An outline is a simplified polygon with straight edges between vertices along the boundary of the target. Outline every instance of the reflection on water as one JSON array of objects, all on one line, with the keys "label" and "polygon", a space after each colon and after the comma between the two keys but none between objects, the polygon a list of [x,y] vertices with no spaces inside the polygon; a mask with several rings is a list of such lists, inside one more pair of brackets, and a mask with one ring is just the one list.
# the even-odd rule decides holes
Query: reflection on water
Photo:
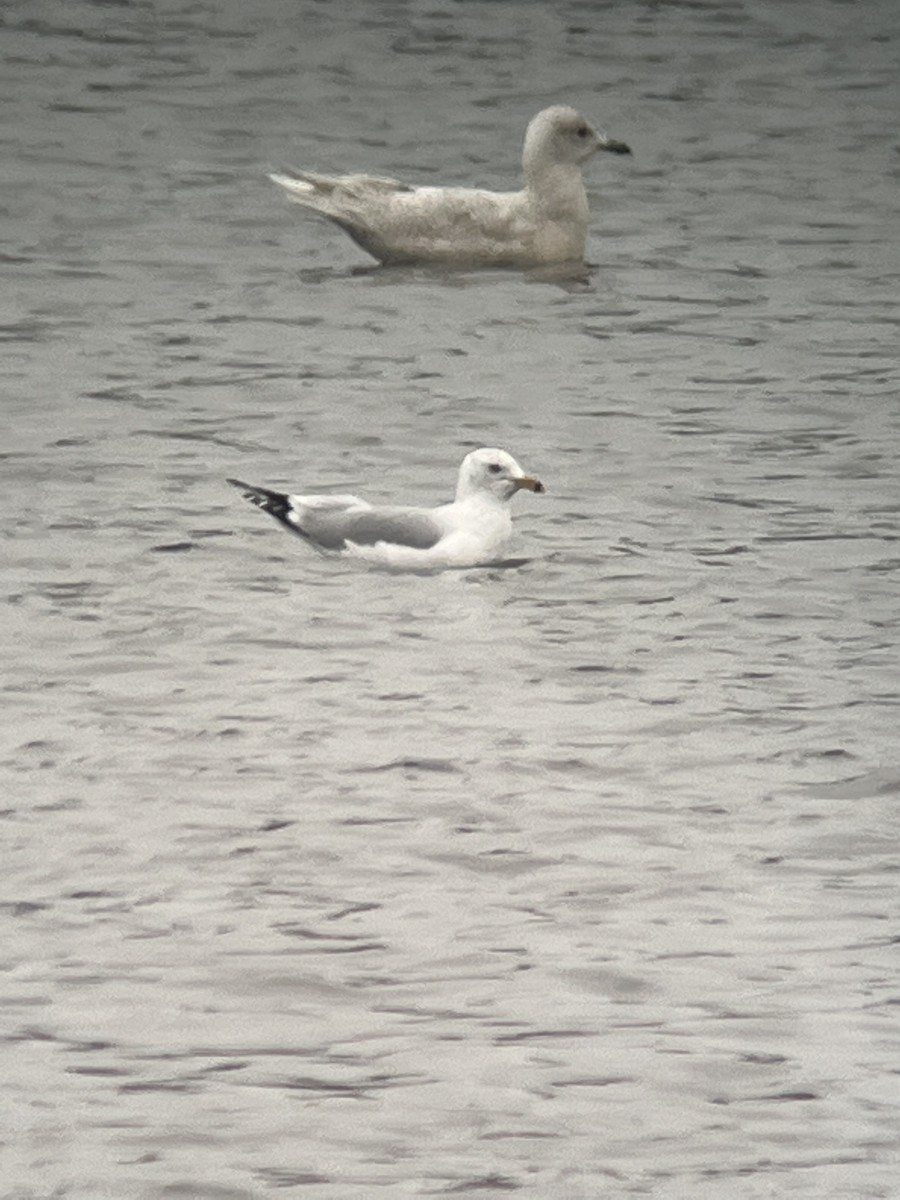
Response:
[{"label": "reflection on water", "polygon": [[[293,1187],[312,1199],[369,1200],[376,1194],[560,1197],[889,1197],[895,1192],[895,948],[898,503],[896,143],[898,16],[893,5],[800,4],[398,7],[393,5],[13,3],[4,10],[4,375],[7,574],[4,777],[4,1186],[10,1197],[250,1198]],[[583,279],[371,267],[342,234],[284,204],[264,173],[285,161],[325,170],[370,170],[414,181],[516,186],[523,124],[544,104],[570,102],[633,144],[633,162],[589,163],[592,269]],[[475,444],[504,444],[548,483],[546,505],[517,511],[514,557],[486,569],[402,576],[319,557],[253,520],[223,481],[239,473],[285,487],[439,501],[448,466]]]}]

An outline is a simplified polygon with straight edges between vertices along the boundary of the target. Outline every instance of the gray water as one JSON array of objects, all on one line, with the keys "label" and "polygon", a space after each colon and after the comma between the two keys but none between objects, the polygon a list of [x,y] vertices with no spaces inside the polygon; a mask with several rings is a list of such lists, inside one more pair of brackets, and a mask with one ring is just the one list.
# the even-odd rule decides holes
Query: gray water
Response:
[{"label": "gray water", "polygon": [[[233,1200],[515,1195],[532,1200],[897,1197],[900,1084],[898,955],[900,290],[900,7],[833,0],[589,4],[8,0],[2,10],[3,490],[5,564],[0,1173],[2,1200]],[[514,188],[524,124],[541,106],[572,102],[635,153],[588,164],[593,271],[587,281],[376,268],[344,234],[289,204],[264,173],[285,164]],[[501,444],[547,484],[547,496],[516,498],[516,568],[402,576],[317,557],[225,486],[224,478],[425,503],[447,499],[461,455],[477,444]]]}]

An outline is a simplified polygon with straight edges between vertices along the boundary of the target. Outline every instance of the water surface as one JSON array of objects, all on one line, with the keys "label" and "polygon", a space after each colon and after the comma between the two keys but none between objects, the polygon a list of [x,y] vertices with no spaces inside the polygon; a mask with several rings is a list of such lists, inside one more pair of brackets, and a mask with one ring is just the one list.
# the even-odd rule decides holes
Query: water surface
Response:
[{"label": "water surface", "polygon": [[[898,714],[898,114],[900,15],[890,3],[574,3],[104,3],[11,0],[2,13],[4,510],[7,514],[2,987],[3,1200],[256,1200],[277,1192],[319,1200],[508,1193],[539,1200],[893,1197],[896,1193]],[[282,163],[505,188],[516,185],[523,127],[541,106],[573,102],[635,153],[589,164],[592,272],[586,283],[489,272],[380,271],[342,233],[289,205],[264,174]],[[402,577],[316,557],[236,496],[223,479],[436,503],[448,497],[460,457],[475,444],[501,444],[547,483],[547,496],[516,498],[517,568]]]}]

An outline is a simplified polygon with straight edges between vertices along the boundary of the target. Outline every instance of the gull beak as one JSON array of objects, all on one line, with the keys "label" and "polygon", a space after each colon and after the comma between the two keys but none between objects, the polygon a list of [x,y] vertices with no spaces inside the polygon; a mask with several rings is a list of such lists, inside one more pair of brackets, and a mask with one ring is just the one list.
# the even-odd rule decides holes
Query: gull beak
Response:
[{"label": "gull beak", "polygon": [[512,481],[517,491],[523,489],[538,493],[545,493],[545,488],[541,481],[531,476],[520,476],[518,477],[513,477]]},{"label": "gull beak", "polygon": [[630,154],[632,149],[624,142],[616,139],[610,138],[602,134],[598,134],[598,138],[599,142],[598,149],[602,151],[606,151],[617,154]]}]

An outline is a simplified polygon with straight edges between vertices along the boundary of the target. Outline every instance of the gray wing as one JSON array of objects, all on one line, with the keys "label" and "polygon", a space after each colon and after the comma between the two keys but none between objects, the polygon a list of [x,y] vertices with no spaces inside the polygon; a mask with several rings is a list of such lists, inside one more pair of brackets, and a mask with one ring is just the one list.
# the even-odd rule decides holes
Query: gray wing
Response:
[{"label": "gray wing", "polygon": [[401,507],[365,508],[337,511],[312,507],[295,509],[295,524],[304,535],[324,549],[337,550],[343,548],[347,542],[369,546],[382,542],[424,550],[433,547],[442,537],[443,529],[426,510]]},{"label": "gray wing", "polygon": [[433,187],[410,187],[392,179],[362,175],[333,177],[295,171],[292,175],[274,174],[269,177],[288,191],[293,199],[331,219],[368,253],[385,263],[430,261],[507,262],[530,261],[533,220],[523,192],[495,193],[480,189]]}]

